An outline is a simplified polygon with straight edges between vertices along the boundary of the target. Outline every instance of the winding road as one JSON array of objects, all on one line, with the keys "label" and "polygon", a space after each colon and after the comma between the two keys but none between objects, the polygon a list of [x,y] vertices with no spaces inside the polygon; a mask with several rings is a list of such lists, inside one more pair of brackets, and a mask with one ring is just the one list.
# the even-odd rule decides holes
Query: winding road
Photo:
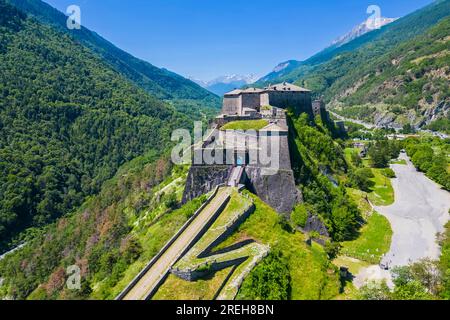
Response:
[{"label": "winding road", "polygon": [[376,127],[374,124],[367,123],[360,120],[347,118],[340,115],[329,110],[328,110],[330,114],[331,114],[338,119],[342,121],[346,121],[355,123],[363,126],[367,129],[372,129]]},{"label": "winding road", "polygon": [[415,262],[423,258],[428,258],[437,259],[440,254],[440,249],[436,239],[436,234],[440,232],[444,231],[444,226],[449,219],[450,199],[450,193],[444,190],[437,184],[432,181],[422,173],[417,171],[407,156],[404,152],[400,157],[406,161],[407,165],[395,164],[391,166],[396,174],[397,178],[391,180],[395,193],[395,201],[393,205],[384,207],[375,207],[376,211],[386,216],[390,222],[393,230],[393,236],[390,250],[381,262],[388,263],[389,268],[406,265],[411,262]]}]

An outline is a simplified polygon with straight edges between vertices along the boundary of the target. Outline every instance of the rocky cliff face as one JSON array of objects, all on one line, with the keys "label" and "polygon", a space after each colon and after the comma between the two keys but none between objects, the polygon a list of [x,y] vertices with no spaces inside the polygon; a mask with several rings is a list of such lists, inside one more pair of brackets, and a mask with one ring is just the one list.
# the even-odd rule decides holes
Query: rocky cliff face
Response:
[{"label": "rocky cliff face", "polygon": [[260,197],[265,202],[274,208],[277,212],[285,214],[291,213],[295,205],[302,202],[302,195],[300,190],[298,190],[295,184],[294,176],[292,170],[280,170],[274,175],[263,175],[261,171],[263,170],[262,168],[252,167],[246,167],[245,172],[247,176],[247,185],[248,189]]},{"label": "rocky cliff face", "polygon": [[363,119],[373,123],[379,127],[390,127],[400,129],[406,124],[411,124],[417,128],[421,128],[439,119],[446,118],[449,116],[450,104],[450,100],[443,100],[439,102],[425,107],[423,106],[418,106],[422,108],[417,111],[413,110],[402,110],[402,113],[397,114],[389,110],[383,110],[375,109],[370,119]]},{"label": "rocky cliff face", "polygon": [[232,166],[221,165],[217,165],[213,166],[192,166],[189,171],[183,196],[182,201],[183,204],[198,197],[211,191],[218,185],[227,183],[230,176],[232,170]]}]

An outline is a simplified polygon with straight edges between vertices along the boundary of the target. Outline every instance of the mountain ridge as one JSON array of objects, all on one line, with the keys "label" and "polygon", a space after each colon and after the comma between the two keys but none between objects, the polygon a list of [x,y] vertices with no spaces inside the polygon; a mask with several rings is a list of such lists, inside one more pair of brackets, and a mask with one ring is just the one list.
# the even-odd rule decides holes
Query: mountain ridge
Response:
[{"label": "mountain ridge", "polygon": [[[42,22],[49,24],[58,29],[59,31],[69,35],[89,48],[99,55],[115,69],[124,76],[135,83],[148,92],[161,99],[172,101],[177,108],[183,111],[191,107],[204,107],[216,109],[220,107],[220,99],[216,96],[193,82],[175,73],[164,68],[159,68],[146,61],[137,58],[119,48],[96,33],[82,26],[80,30],[69,30],[66,26],[67,16],[61,12],[40,0],[5,0],[10,4],[35,17]],[[197,104],[199,99],[203,104]]]},{"label": "mountain ridge", "polygon": [[[396,80],[389,72],[394,72],[402,67],[392,64],[399,62],[403,54],[395,49],[401,46],[407,50],[417,51],[416,41],[422,45],[421,51],[427,51],[432,58],[422,62],[428,65],[412,69],[422,69],[423,74],[418,77],[413,75],[411,79],[423,79],[415,82],[419,86],[424,80],[423,75],[433,69],[433,65],[442,54],[441,60],[446,58],[444,45],[448,40],[437,39],[435,44],[425,42],[427,33],[446,19],[450,14],[450,0],[441,0],[433,3],[391,23],[379,29],[365,34],[337,48],[328,48],[302,62],[291,62],[289,66],[277,73],[272,73],[258,81],[258,85],[264,85],[268,82],[288,81],[307,88],[313,90],[317,96],[321,96],[334,107],[343,108],[360,105],[359,115],[351,110],[344,114],[348,116],[357,116],[363,114],[368,108],[367,103],[378,104],[378,111],[362,120],[369,120],[384,125],[393,123],[397,120],[396,126],[401,126],[407,123],[422,125],[428,124],[431,119],[437,119],[433,110],[448,110],[448,95],[444,86],[436,84],[442,80],[436,80],[431,91],[429,86],[425,87],[411,86],[408,82],[408,69],[403,69],[401,84],[406,87],[406,93],[411,93],[405,101],[401,100],[399,95],[392,96],[393,84]],[[370,83],[375,83],[378,76],[384,72],[383,77],[387,79],[391,76],[391,84],[387,83],[385,87],[380,86],[369,89]],[[440,25],[440,33],[445,32],[446,25]],[[437,72],[444,80],[446,72]],[[437,87],[439,92],[440,99],[435,95]],[[444,108],[438,107],[442,102],[446,103]],[[447,117],[448,113],[441,113],[441,117]],[[396,112],[400,108],[398,115],[393,114],[392,109]],[[424,104],[423,100],[432,101]],[[370,89],[373,93],[367,94]],[[439,42],[444,41],[443,46]],[[367,99],[370,95],[373,99]],[[385,97],[384,101],[379,97]],[[395,51],[397,56],[392,55]]]},{"label": "mountain ridge", "polygon": [[9,4],[0,0],[0,106],[0,172],[0,252],[10,248],[14,239],[20,242],[23,238],[17,236],[26,229],[43,226],[69,213],[88,197],[97,193],[105,180],[111,178],[122,164],[145,153],[152,157],[165,152],[171,146],[170,133],[176,128],[191,128],[193,113],[189,117],[176,110],[173,106],[155,97],[119,73],[98,55],[68,35]]},{"label": "mountain ridge", "polygon": [[204,88],[217,95],[221,96],[230,91],[234,89],[243,87],[244,86],[249,85],[257,81],[258,77],[253,74],[244,75],[232,74],[230,75],[220,76],[212,80],[206,81],[199,80],[191,78],[190,79],[198,84]]}]

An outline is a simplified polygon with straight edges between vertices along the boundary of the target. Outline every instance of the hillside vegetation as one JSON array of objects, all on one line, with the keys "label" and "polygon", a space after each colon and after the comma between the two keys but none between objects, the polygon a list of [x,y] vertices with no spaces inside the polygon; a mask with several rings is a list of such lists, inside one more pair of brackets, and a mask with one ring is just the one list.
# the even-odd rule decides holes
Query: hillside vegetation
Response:
[{"label": "hillside vegetation", "polygon": [[4,251],[17,234],[29,227],[42,226],[78,207],[86,197],[99,191],[103,182],[113,176],[120,165],[146,152],[160,152],[169,147],[170,132],[175,128],[183,127],[189,128],[191,120],[177,112],[170,106],[151,96],[122,77],[90,51],[66,36],[38,22],[0,0],[0,129],[0,252]]},{"label": "hillside vegetation", "polygon": [[302,189],[304,204],[300,205],[311,215],[318,216],[325,224],[333,240],[338,241],[350,240],[357,236],[361,219],[361,215],[355,203],[347,193],[344,185],[336,180],[335,176],[346,172],[348,168],[341,145],[332,139],[332,134],[327,127],[325,122],[318,118],[312,123],[305,114],[297,117],[291,114],[290,118],[291,150],[292,164],[297,185]]},{"label": "hillside vegetation", "polygon": [[[5,279],[0,289],[0,298],[27,299],[113,299],[165,244],[204,201],[205,196],[193,201],[177,210],[178,202],[181,198],[187,171],[184,167],[173,168],[167,158],[157,159],[153,154],[137,158],[121,167],[115,177],[104,184],[101,192],[87,201],[75,212],[37,231],[24,247],[0,260],[0,278]],[[75,264],[80,268],[82,281],[82,290],[69,290],[66,285],[68,277],[67,268]]]},{"label": "hillside vegetation", "polygon": [[79,30],[69,30],[66,26],[67,17],[62,13],[40,0],[5,0],[27,13],[31,15],[43,23],[51,26],[60,32],[69,36],[75,41],[88,48],[113,69],[127,79],[159,99],[167,101],[180,111],[198,118],[202,116],[206,116],[215,114],[220,106],[220,98],[193,82],[177,74],[165,69],[158,68],[147,62],[139,59],[118,48],[97,34],[84,27]]}]

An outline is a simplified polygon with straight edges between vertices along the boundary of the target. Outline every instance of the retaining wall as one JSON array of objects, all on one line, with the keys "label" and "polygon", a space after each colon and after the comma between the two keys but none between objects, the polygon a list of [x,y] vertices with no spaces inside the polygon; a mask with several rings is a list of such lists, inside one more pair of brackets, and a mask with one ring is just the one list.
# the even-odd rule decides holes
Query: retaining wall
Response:
[{"label": "retaining wall", "polygon": [[[221,185],[220,185],[215,188],[213,193],[202,205],[194,214],[180,229],[166,244],[151,260],[144,268],[127,286],[114,300],[122,300],[130,291],[142,278],[150,269],[156,262],[170,247],[187,228],[197,217],[203,210],[212,200],[216,196]],[[167,276],[168,272],[167,272],[154,289],[150,292],[146,298],[147,301],[156,291],[159,287],[164,281]]]}]

